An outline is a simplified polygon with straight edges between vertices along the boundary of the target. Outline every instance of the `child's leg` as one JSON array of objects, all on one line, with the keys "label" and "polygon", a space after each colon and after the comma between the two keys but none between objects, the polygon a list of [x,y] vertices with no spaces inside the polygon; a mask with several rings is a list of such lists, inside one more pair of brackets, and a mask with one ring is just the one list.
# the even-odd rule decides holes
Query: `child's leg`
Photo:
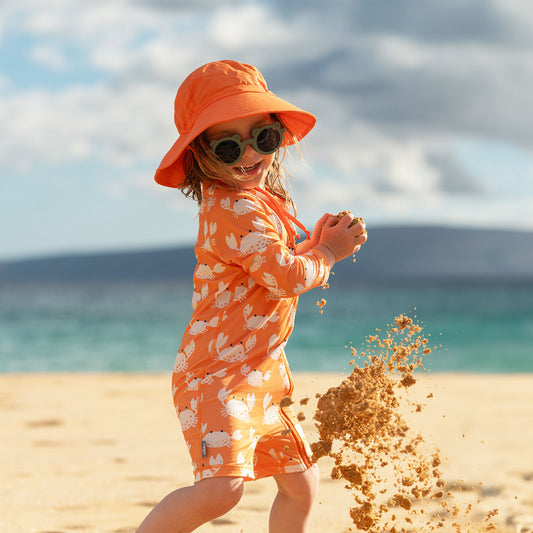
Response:
[{"label": "child's leg", "polygon": [[318,468],[314,465],[305,472],[285,474],[274,476],[278,486],[278,493],[273,504],[270,515],[269,530],[272,533],[306,533],[310,514],[318,489],[319,475]]},{"label": "child's leg", "polygon": [[226,513],[238,503],[243,493],[243,482],[242,478],[220,477],[205,479],[192,486],[181,488],[169,494],[152,510],[139,527],[136,533],[188,533],[194,531],[197,527]]}]

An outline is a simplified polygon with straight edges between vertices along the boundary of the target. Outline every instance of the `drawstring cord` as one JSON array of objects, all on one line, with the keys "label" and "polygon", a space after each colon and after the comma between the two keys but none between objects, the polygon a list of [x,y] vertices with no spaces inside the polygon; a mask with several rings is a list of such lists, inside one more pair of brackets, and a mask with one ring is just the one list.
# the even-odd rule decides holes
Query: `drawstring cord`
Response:
[{"label": "drawstring cord", "polygon": [[267,203],[267,204],[279,217],[285,227],[295,246],[298,235],[290,222],[294,223],[297,226],[306,234],[307,239],[310,239],[310,233],[300,221],[286,210],[280,203],[275,196],[265,190],[258,188],[254,188],[253,191]]}]

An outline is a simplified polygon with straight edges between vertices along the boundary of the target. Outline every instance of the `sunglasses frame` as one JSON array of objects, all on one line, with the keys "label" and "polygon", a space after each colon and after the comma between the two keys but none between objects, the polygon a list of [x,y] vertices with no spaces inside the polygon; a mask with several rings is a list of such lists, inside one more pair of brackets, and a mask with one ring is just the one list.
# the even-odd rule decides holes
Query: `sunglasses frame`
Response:
[{"label": "sunglasses frame", "polygon": [[[251,138],[244,140],[237,134],[219,139],[212,140],[209,144],[212,151],[217,158],[224,163],[230,166],[234,165],[239,162],[242,158],[246,149],[246,145],[251,144],[255,151],[262,155],[268,155],[278,150],[283,143],[284,135],[286,128],[282,126],[277,120],[276,122],[258,127],[253,129]],[[265,151],[260,149],[257,144],[258,135],[266,129],[273,129],[279,134],[279,143],[275,148],[269,151]],[[235,142],[238,146],[240,151],[237,159],[231,162],[227,162],[220,158],[216,153],[217,148],[221,143],[230,141]]]}]

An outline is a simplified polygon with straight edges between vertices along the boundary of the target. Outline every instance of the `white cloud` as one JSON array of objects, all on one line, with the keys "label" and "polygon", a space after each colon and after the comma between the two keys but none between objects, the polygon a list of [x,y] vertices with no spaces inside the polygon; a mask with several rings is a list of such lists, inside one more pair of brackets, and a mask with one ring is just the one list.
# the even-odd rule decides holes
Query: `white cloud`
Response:
[{"label": "white cloud", "polygon": [[36,46],[29,51],[29,58],[36,63],[52,69],[52,70],[59,71],[63,70],[68,66],[68,61],[64,53],[55,47],[49,46]]},{"label": "white cloud", "polygon": [[208,32],[215,41],[226,49],[239,53],[253,43],[252,47],[261,49],[266,46],[278,49],[284,44],[291,40],[291,36],[282,20],[276,19],[266,3],[253,3],[244,6],[237,10],[232,6],[224,6],[214,11],[209,25]]},{"label": "white cloud", "polygon": [[0,160],[4,166],[29,169],[42,163],[57,164],[86,159],[91,159],[113,165],[134,165],[147,159],[155,159],[174,134],[169,116],[153,104],[171,98],[171,94],[158,85],[138,84],[116,90],[111,86],[102,84],[88,87],[70,87],[60,91],[33,90],[26,92],[13,92],[0,101],[0,123],[9,124],[9,135],[0,146]]},{"label": "white cloud", "polygon": [[[430,217],[465,197],[465,212],[454,219],[485,218],[481,211],[466,208],[476,196],[483,194],[483,205],[489,206],[491,189],[483,185],[483,176],[463,167],[452,148],[462,141],[481,138],[507,142],[521,148],[531,158],[533,135],[527,116],[533,84],[533,9],[526,3],[514,0],[435,1],[431,6],[408,0],[389,10],[379,9],[374,3],[357,1],[328,3],[307,1],[279,2],[242,1],[230,3],[204,2],[78,1],[10,0],[0,6],[10,30],[25,34],[34,42],[30,58],[53,69],[68,70],[76,60],[79,68],[103,73],[99,81],[84,85],[78,82],[51,89],[15,87],[6,72],[0,74],[0,123],[9,125],[9,134],[0,146],[0,162],[4,167],[31,170],[43,164],[96,161],[114,168],[132,169],[146,165],[156,166],[177,135],[172,120],[172,104],[178,84],[192,69],[209,60],[231,57],[260,66],[273,92],[317,114],[320,123],[304,145],[305,155],[315,172],[299,169],[301,196],[314,212],[346,200],[376,211],[384,221],[388,215]],[[523,223],[533,225],[528,212],[517,209]],[[531,187],[522,196],[531,200]],[[9,36],[6,24],[0,33]],[[118,184],[111,193],[121,193]]]}]

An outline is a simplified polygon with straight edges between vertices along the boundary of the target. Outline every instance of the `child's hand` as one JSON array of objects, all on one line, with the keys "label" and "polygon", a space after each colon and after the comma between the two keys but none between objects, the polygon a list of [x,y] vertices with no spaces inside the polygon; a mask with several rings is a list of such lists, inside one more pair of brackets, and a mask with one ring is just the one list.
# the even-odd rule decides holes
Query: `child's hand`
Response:
[{"label": "child's hand", "polygon": [[315,225],[310,237],[296,246],[295,254],[298,255],[306,253],[310,250],[318,246],[322,229],[325,224],[330,218],[335,216],[330,213],[326,213],[321,217]]},{"label": "child's hand", "polygon": [[336,215],[330,216],[322,226],[318,245],[316,248],[324,252],[330,261],[331,266],[335,263],[359,251],[362,245],[366,242],[367,238],[366,227],[362,219],[357,219],[351,213],[347,212],[340,218]]},{"label": "child's hand", "polygon": [[311,238],[310,239],[312,247],[316,247],[319,243],[322,230],[324,226],[329,219],[334,216],[330,213],[325,213],[318,221],[315,225],[313,230],[311,234]]}]

